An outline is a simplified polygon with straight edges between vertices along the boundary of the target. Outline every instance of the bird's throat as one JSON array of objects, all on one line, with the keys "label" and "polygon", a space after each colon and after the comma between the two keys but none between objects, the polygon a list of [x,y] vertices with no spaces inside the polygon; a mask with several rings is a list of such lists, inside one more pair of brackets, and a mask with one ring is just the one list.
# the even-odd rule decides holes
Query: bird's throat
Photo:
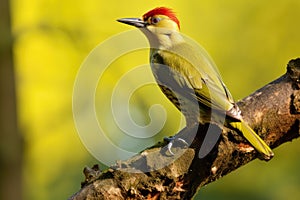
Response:
[{"label": "bird's throat", "polygon": [[160,29],[150,29],[152,30],[146,29],[142,30],[143,34],[144,33],[148,40],[151,48],[162,49],[169,49],[178,44],[182,42],[184,42],[184,40],[180,33],[179,32],[167,29],[163,29],[159,28]]}]

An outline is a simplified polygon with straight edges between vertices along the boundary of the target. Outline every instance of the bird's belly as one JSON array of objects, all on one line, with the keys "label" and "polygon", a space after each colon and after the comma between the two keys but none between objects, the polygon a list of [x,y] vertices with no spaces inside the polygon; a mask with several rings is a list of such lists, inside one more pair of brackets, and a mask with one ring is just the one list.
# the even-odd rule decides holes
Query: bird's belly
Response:
[{"label": "bird's belly", "polygon": [[213,119],[212,120],[211,109],[203,107],[195,98],[191,96],[189,97],[187,96],[185,97],[181,95],[176,93],[176,91],[172,91],[172,90],[164,86],[160,85],[160,87],[162,91],[165,95],[179,110],[184,116],[185,117],[187,126],[192,125],[196,123],[205,123],[213,121],[217,121]]}]

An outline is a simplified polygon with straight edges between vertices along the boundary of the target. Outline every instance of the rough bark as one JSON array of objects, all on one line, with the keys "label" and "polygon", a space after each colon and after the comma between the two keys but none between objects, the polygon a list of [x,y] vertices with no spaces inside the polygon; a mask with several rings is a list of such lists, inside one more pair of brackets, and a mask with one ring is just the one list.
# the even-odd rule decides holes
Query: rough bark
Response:
[{"label": "rough bark", "polygon": [[[186,128],[179,133],[180,137],[186,137],[191,132],[198,131],[189,148],[174,147],[175,158],[164,153],[166,148],[165,143],[160,143],[144,151],[130,159],[120,162],[116,166],[111,166],[109,170],[102,172],[95,166],[92,168],[85,168],[86,181],[82,183],[82,189],[70,198],[74,200],[87,199],[191,199],[200,187],[212,182],[255,159],[259,158],[259,154],[240,136],[235,132],[223,127],[222,130],[217,126],[213,124],[205,124],[198,127]],[[300,59],[296,59],[290,61],[287,67],[287,73],[237,103],[242,111],[245,120],[262,138],[272,149],[299,136],[300,102]],[[206,157],[200,159],[198,153],[205,136],[205,132],[209,128],[217,133],[223,131],[217,142],[217,143]],[[160,168],[160,164],[168,162],[170,159],[170,165]],[[139,168],[149,172],[142,172],[138,173]]]}]

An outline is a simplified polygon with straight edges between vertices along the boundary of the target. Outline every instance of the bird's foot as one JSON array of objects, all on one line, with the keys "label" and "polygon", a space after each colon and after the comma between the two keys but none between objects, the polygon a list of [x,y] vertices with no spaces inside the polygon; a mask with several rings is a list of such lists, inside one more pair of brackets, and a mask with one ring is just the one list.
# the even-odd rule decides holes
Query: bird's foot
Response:
[{"label": "bird's foot", "polygon": [[171,151],[173,150],[171,150],[175,143],[179,142],[185,146],[183,147],[187,147],[190,145],[183,139],[178,137],[172,136],[170,137],[165,137],[164,140],[165,141],[169,142],[167,146],[167,150],[169,154],[173,156],[174,155],[176,155]]}]

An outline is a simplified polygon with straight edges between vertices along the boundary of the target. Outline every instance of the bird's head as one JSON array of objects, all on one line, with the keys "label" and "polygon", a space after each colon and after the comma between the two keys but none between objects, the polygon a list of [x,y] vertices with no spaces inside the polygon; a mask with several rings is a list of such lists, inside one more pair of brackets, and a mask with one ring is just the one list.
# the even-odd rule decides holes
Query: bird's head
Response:
[{"label": "bird's head", "polygon": [[158,7],[149,11],[142,16],[142,18],[125,18],[119,19],[116,21],[123,23],[134,26],[138,28],[146,35],[150,42],[151,46],[156,45],[166,48],[175,43],[179,38],[178,32],[180,28],[180,23],[173,10],[169,8],[163,7]]}]

